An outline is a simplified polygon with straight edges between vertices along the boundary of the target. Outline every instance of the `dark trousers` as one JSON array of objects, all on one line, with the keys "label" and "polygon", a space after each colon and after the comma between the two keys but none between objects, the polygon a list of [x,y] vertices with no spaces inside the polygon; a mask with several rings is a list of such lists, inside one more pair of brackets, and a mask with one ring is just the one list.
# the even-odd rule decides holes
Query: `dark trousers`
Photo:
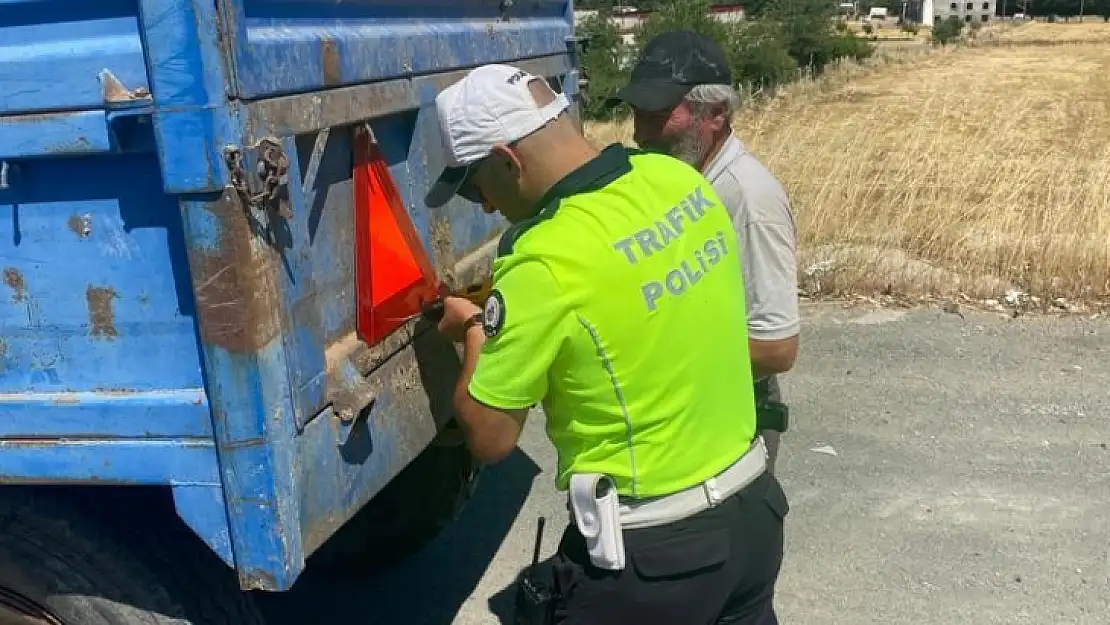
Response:
[{"label": "dark trousers", "polygon": [[573,523],[565,531],[553,564],[556,596],[554,623],[564,625],[778,625],[773,608],[774,587],[783,559],[783,524],[789,508],[783,489],[771,473],[765,473],[750,486],[713,508],[669,525],[625,531],[626,568],[618,572],[599,569],[591,565],[583,537]]}]

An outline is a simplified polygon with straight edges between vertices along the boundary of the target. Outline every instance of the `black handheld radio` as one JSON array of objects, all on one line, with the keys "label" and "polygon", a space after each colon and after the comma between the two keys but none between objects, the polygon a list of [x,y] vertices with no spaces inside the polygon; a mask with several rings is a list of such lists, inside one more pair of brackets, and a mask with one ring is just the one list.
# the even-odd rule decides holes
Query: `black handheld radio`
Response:
[{"label": "black handheld radio", "polygon": [[516,625],[547,625],[553,622],[554,597],[549,581],[542,578],[538,567],[545,521],[545,517],[540,517],[538,521],[537,534],[535,543],[532,563],[522,572],[518,585],[516,600],[515,621]]}]

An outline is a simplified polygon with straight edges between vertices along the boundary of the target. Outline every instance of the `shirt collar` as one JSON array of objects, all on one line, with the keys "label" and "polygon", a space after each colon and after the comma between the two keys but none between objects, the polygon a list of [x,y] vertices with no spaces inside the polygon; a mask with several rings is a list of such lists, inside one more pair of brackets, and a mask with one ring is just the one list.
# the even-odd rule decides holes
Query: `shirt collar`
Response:
[{"label": "shirt collar", "polygon": [[718,152],[711,161],[705,168],[704,177],[712,182],[724,172],[729,163],[745,152],[745,148],[741,141],[731,132],[728,136]]},{"label": "shirt collar", "polygon": [[600,189],[632,170],[628,150],[619,143],[613,143],[602,150],[598,155],[565,176],[548,190],[535,206],[537,216],[548,210],[561,200],[575,195]]},{"label": "shirt collar", "polygon": [[602,150],[597,156],[570,172],[548,190],[536,205],[533,217],[513,225],[502,235],[498,248],[498,256],[503,256],[512,252],[514,243],[529,229],[554,215],[562,200],[578,194],[599,190],[631,171],[630,150],[618,143],[613,143]]}]

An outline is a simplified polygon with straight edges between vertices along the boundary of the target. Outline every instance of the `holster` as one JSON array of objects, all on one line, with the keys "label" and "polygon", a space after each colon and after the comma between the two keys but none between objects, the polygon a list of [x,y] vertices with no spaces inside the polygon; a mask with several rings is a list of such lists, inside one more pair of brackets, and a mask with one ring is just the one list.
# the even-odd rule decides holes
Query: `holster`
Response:
[{"label": "holster", "polygon": [[780,432],[787,432],[789,425],[789,409],[787,405],[772,398],[771,378],[765,378],[756,382],[754,386],[756,411],[757,431],[772,430]]},{"label": "holster", "polygon": [[573,474],[570,479],[569,494],[573,520],[585,541],[588,554],[593,565],[602,569],[619,571],[625,567],[626,557],[621,520],[619,497],[612,479],[604,474]]}]

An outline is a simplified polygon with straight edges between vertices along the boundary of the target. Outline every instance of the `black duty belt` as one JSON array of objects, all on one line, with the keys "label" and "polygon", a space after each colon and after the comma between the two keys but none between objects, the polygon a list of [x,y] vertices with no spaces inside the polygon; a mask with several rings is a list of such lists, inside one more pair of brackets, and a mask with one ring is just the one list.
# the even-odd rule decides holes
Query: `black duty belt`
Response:
[{"label": "black duty belt", "polygon": [[772,399],[772,377],[766,377],[754,383],[757,425],[757,431],[772,430],[780,432],[786,432],[789,424],[789,409],[787,405],[779,401]]}]

